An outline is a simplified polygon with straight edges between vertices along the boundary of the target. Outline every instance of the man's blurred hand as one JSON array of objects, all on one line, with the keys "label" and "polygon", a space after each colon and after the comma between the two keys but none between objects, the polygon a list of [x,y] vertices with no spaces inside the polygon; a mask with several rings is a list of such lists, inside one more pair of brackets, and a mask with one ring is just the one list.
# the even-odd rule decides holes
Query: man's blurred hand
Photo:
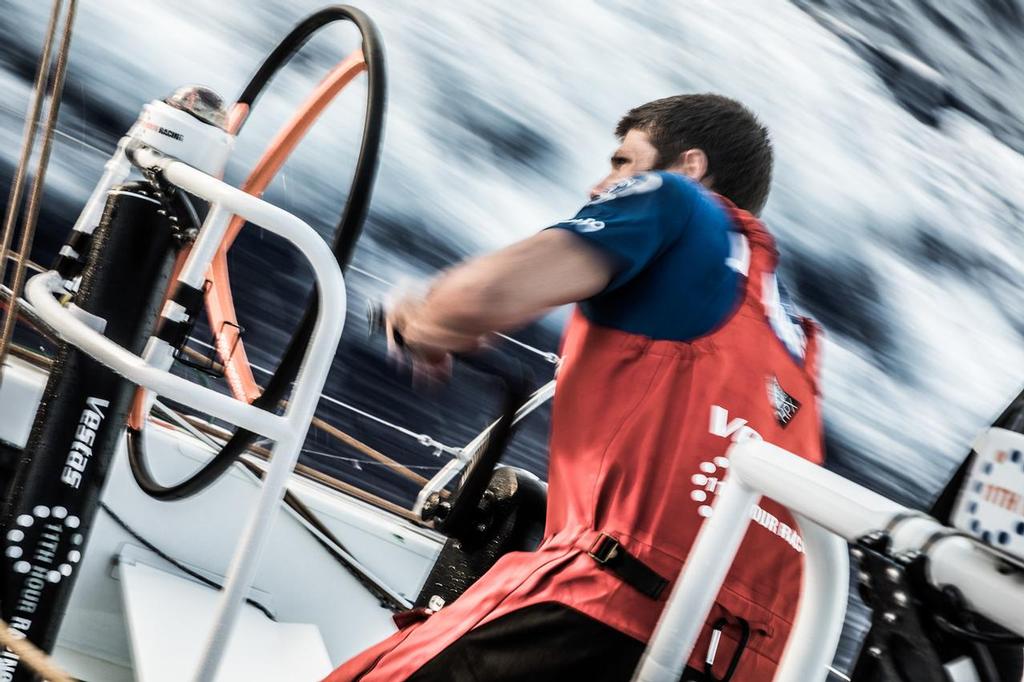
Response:
[{"label": "man's blurred hand", "polygon": [[415,321],[422,313],[425,303],[423,295],[404,293],[394,299],[386,309],[385,323],[389,356],[400,365],[410,363],[415,384],[442,382],[450,378],[452,359],[450,349],[424,339]]}]

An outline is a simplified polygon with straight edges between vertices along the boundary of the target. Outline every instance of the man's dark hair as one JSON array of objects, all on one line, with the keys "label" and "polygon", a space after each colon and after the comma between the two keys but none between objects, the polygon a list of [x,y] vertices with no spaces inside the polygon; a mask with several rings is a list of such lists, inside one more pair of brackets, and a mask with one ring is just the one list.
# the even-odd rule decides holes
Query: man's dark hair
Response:
[{"label": "man's dark hair", "polygon": [[620,140],[631,130],[636,129],[647,133],[659,156],[657,168],[670,167],[684,151],[696,148],[703,150],[708,158],[708,170],[714,190],[728,198],[739,207],[755,214],[760,213],[767,200],[772,174],[773,154],[768,132],[751,111],[735,100],[717,94],[688,94],[669,97],[652,101],[630,110],[618,123],[615,133]]}]

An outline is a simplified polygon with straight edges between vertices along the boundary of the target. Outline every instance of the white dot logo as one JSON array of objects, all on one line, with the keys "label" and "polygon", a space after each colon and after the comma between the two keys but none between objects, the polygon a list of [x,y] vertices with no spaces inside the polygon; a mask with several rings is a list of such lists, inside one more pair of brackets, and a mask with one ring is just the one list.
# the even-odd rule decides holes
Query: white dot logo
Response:
[{"label": "white dot logo", "polygon": [[[697,514],[704,519],[711,518],[713,511],[713,498],[723,489],[725,476],[730,465],[728,458],[724,456],[717,456],[708,461],[698,463],[699,473],[692,474],[690,480],[693,487],[690,492],[690,499],[698,504]],[[803,552],[802,539],[795,530],[757,505],[753,507],[751,514],[752,521],[780,538],[798,552]]]},{"label": "white dot logo", "polygon": [[718,493],[724,483],[723,479],[729,466],[729,460],[723,456],[717,456],[708,461],[699,462],[698,468],[700,472],[691,476],[691,482],[694,487],[690,494],[690,500],[699,503],[697,511],[702,518],[709,518],[712,513],[712,497]]},{"label": "white dot logo", "polygon": [[63,534],[65,530],[78,528],[81,522],[77,516],[70,515],[66,507],[38,505],[32,509],[32,514],[21,514],[15,520],[16,527],[8,531],[6,535],[7,546],[4,550],[4,556],[14,561],[12,569],[15,573],[25,575],[36,569],[35,574],[51,583],[57,583],[74,572],[74,567],[81,559],[81,546],[84,538],[81,533],[73,533],[69,539],[72,548],[68,550],[62,562],[53,567],[54,552],[37,550],[34,560],[39,563],[34,567],[28,559],[33,559],[24,545],[27,530],[33,529],[38,522],[46,525],[39,532]]}]

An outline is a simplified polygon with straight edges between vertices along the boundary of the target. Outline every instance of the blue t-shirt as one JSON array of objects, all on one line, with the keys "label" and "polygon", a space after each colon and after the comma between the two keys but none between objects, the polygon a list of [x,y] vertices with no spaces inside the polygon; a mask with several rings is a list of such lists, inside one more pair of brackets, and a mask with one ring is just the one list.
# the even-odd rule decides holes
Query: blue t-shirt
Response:
[{"label": "blue t-shirt", "polygon": [[551,226],[572,231],[608,254],[616,265],[612,280],[602,292],[580,303],[581,312],[593,323],[652,338],[683,341],[694,340],[721,325],[740,302],[742,291],[736,261],[729,256],[738,235],[725,209],[698,183],[682,175],[668,172],[649,172],[624,180],[584,206],[574,218]]}]

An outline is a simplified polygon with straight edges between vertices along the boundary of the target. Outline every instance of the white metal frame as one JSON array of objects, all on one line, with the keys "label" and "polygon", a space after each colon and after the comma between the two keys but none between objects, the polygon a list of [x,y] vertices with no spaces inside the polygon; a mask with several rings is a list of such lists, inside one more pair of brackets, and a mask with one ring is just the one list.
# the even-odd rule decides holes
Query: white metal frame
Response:
[{"label": "white metal frame", "polygon": [[251,587],[264,545],[289,476],[293,471],[340,339],[346,313],[346,293],[343,278],[330,248],[311,226],[285,211],[191,167],[145,147],[135,152],[135,159],[142,167],[160,170],[168,181],[211,203],[210,209],[179,279],[194,286],[200,284],[232,213],[289,240],[310,261],[321,300],[329,303],[320,306],[308,352],[296,378],[293,395],[282,416],[268,412],[173,375],[168,371],[171,349],[164,342],[152,337],[142,358],[107,339],[52,296],[64,292],[62,278],[53,270],[33,277],[26,286],[26,296],[41,317],[62,338],[140,386],[273,440],[273,456],[260,494],[231,561],[216,618],[194,679],[205,682],[215,677],[229,637],[245,597]]},{"label": "white metal frame", "polygon": [[[753,438],[731,446],[729,475],[714,505],[712,516],[703,525],[634,678],[642,682],[673,682],[678,680],[749,524],[752,507],[766,495],[795,513],[805,542],[803,590],[794,629],[776,675],[776,682],[809,682],[825,680],[842,628],[846,606],[848,571],[846,543],[890,526],[894,552],[920,550],[937,532],[949,529],[932,519],[918,514],[893,525],[894,517],[915,512],[778,447]],[[929,580],[935,585],[956,584],[973,609],[1018,634],[1024,634],[1024,573],[1003,571],[1000,558],[979,542],[965,537],[949,537],[929,548]]]},{"label": "white metal frame", "polygon": [[[462,448],[460,454],[447,462],[419,491],[412,509],[413,513],[421,516],[427,501],[433,493],[441,492],[457,476],[461,475],[469,464],[473,460],[486,444],[489,434],[497,422],[489,425],[470,441],[466,446]],[[552,379],[535,391],[530,397],[516,412],[513,423],[516,424],[551,399],[555,393],[556,380]]]}]

